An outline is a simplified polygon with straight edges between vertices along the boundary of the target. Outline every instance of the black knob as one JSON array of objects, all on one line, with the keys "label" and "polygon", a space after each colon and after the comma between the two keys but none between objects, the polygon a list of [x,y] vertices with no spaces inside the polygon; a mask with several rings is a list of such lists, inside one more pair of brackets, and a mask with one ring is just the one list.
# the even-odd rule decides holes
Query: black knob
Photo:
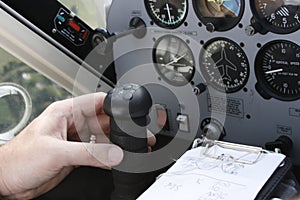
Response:
[{"label": "black knob", "polygon": [[210,32],[214,32],[215,30],[215,26],[216,28],[215,24],[214,24],[210,22],[206,24],[206,30]]},{"label": "black knob", "polygon": [[143,153],[143,152],[147,152],[147,134],[146,127],[148,120],[149,109],[151,108],[152,104],[152,100],[150,95],[148,91],[143,87],[139,86],[135,84],[126,84],[126,85],[119,87],[109,91],[104,101],[104,110],[106,114],[110,116],[110,139],[112,143],[118,145],[122,148],[127,151]]},{"label": "black knob", "polygon": [[[126,151],[138,153],[144,153],[148,152],[147,135],[147,131],[146,126],[149,122],[148,117],[149,111],[152,105],[152,100],[150,94],[144,87],[134,84],[127,84],[109,91],[104,101],[104,110],[106,114],[110,116],[110,138],[111,142],[119,146]],[[111,200],[134,200],[149,186],[146,174],[141,174],[124,172],[112,169],[114,184],[114,190],[111,196]],[[124,161],[126,158],[126,152],[125,152]]]},{"label": "black knob", "polygon": [[246,34],[249,36],[251,36],[257,33],[258,32],[262,34],[266,34],[268,31],[265,29],[264,28],[259,21],[258,22],[255,18],[251,18],[251,25],[247,26],[246,30]]},{"label": "black knob", "polygon": [[281,135],[276,140],[272,142],[268,142],[265,144],[265,148],[268,150],[272,150],[273,151],[277,148],[281,150],[281,154],[282,153],[288,156],[292,149],[293,145],[293,141],[287,136]]},{"label": "black knob", "polygon": [[207,86],[205,84],[201,83],[197,85],[196,85],[194,89],[194,93],[195,95],[199,95],[203,93],[205,90],[206,92]]},{"label": "black knob", "polygon": [[134,30],[133,35],[136,37],[140,39],[144,37],[146,35],[147,31],[145,22],[140,18],[138,17],[134,17],[130,20],[129,24],[130,30]]},{"label": "black knob", "polygon": [[271,99],[271,96],[267,93],[265,91],[262,87],[261,84],[257,83],[256,82],[255,87],[256,91],[265,99],[267,100]]}]

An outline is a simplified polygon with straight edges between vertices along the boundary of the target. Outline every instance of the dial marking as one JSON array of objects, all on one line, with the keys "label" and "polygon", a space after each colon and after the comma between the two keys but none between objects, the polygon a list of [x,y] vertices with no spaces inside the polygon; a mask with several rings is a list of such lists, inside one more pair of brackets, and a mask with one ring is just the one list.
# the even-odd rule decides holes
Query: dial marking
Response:
[{"label": "dial marking", "polygon": [[287,17],[290,15],[289,10],[285,7],[281,7],[280,10],[277,11],[276,14],[281,16],[284,17],[282,16]]}]

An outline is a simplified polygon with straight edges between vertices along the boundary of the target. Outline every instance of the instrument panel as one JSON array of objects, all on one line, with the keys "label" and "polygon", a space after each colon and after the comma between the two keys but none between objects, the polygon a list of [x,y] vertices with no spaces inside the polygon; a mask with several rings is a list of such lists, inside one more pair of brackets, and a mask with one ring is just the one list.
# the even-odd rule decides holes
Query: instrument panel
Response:
[{"label": "instrument panel", "polygon": [[[264,147],[271,150],[278,147],[291,157],[294,164],[300,166],[300,125],[300,91],[299,64],[300,60],[299,45],[299,0],[256,0],[252,1],[240,0],[131,0],[125,3],[121,0],[113,0],[107,10],[107,29],[98,29],[94,30],[67,8],[55,0],[42,3],[2,0],[0,5],[6,4],[14,9],[17,13],[13,12],[6,6],[0,7],[13,16],[37,36],[42,37],[60,53],[64,53],[70,58],[90,71],[76,74],[80,76],[70,78],[95,89],[103,91],[103,86],[96,80],[103,75],[114,83],[115,71],[117,84],[136,83],[145,86],[151,94],[154,104],[152,108],[148,127],[153,133],[163,135],[172,139],[166,146],[154,151],[154,155],[159,155],[159,161],[155,161],[161,168],[170,164],[189,148],[194,138],[204,135],[209,138]],[[62,58],[63,65],[54,65],[66,72],[72,72],[73,64],[65,64],[65,57]],[[97,74],[95,78],[88,80],[91,73]],[[46,45],[38,43],[38,47]]]},{"label": "instrument panel", "polygon": [[[185,137],[189,134],[197,136],[204,134],[209,134],[213,137],[228,141],[265,147],[281,136],[288,138],[294,144],[290,153],[294,163],[300,165],[300,158],[295,155],[300,153],[300,85],[300,41],[299,37],[300,19],[300,2],[296,0],[256,0],[252,1],[236,0],[159,0],[132,0],[125,5],[119,0],[113,0],[107,15],[107,28],[109,32],[125,32],[131,30],[128,25],[133,18],[143,21],[145,34],[141,39],[131,34],[117,39],[114,43],[113,48],[117,79],[121,83],[130,81],[143,84],[157,84],[179,96],[179,103],[177,111],[167,107],[174,101],[164,99],[165,90],[156,90],[151,92],[157,97],[156,103],[165,108],[169,120],[166,126],[159,124],[155,129],[166,135]],[[132,71],[145,68],[145,73],[138,75]],[[192,109],[199,106],[199,116],[195,116]],[[194,99],[198,100],[198,105],[191,104],[187,99]],[[197,129],[192,129],[191,123],[198,123]],[[183,115],[185,121],[180,121]]]}]

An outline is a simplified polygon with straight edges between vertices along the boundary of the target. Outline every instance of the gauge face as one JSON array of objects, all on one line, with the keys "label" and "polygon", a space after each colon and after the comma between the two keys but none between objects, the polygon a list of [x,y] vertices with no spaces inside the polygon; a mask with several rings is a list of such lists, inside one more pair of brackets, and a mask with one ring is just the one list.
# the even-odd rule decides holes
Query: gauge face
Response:
[{"label": "gauge face", "polygon": [[160,1],[152,0],[145,0],[145,4],[147,11],[149,15],[155,24],[156,23],[160,27],[173,29],[179,27],[184,21],[186,17],[188,9],[188,5],[187,0],[158,0]]},{"label": "gauge face", "polygon": [[206,80],[208,84],[216,89],[226,93],[230,93],[235,92],[243,88],[247,82],[249,75],[249,63],[246,55],[239,45],[232,41],[228,39],[224,38],[214,38],[206,43],[201,50],[200,55],[200,67],[202,74]]},{"label": "gauge face", "polygon": [[172,85],[178,86],[182,86],[190,82],[193,77],[195,72],[194,59],[192,52],[188,45],[181,39],[175,36],[171,35],[167,35],[162,37],[157,41],[153,50],[153,61],[155,65],[156,69],[162,78],[167,82]]},{"label": "gauge face", "polygon": [[194,8],[199,19],[206,26],[209,31],[225,31],[230,29],[234,27],[240,20],[243,14],[244,8],[244,0],[193,0],[193,2]]},{"label": "gauge face", "polygon": [[259,23],[263,25],[266,30],[276,33],[281,34],[285,34],[293,32],[300,28],[300,0],[275,0],[277,1],[271,0],[255,0],[250,2],[251,8],[254,16]]},{"label": "gauge face", "polygon": [[283,40],[277,40],[269,43],[262,47],[258,53],[255,60],[255,72],[258,82],[263,90],[269,95],[280,100],[287,100],[285,101],[295,100],[300,98],[300,47],[296,44],[292,42]]}]

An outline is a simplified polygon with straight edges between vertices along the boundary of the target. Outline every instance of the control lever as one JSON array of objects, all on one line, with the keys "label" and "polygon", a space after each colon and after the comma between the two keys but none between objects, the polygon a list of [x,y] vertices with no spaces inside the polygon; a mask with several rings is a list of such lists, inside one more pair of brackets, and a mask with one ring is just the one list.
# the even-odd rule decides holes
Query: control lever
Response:
[{"label": "control lever", "polygon": [[129,25],[129,27],[127,31],[120,33],[109,33],[106,29],[102,28],[97,28],[92,38],[92,45],[94,49],[95,47],[97,52],[101,55],[105,55],[108,50],[109,52],[112,48],[113,43],[118,39],[128,35],[133,35],[137,38],[140,39],[144,37],[146,35],[147,31],[145,22],[140,18],[138,17],[134,17],[130,20]]},{"label": "control lever", "polygon": [[105,29],[101,28],[97,28],[92,38],[92,45],[94,49],[95,47],[96,52],[101,55],[106,55],[108,50],[109,52],[112,48],[113,43],[115,40],[111,38],[112,35]]},{"label": "control lever", "polygon": [[[114,90],[109,91],[104,101],[104,112],[110,116],[110,138],[111,142],[121,147],[124,151],[124,160],[127,159],[126,154],[127,152],[142,153],[148,153],[147,131],[146,126],[148,123],[148,118],[149,110],[152,105],[152,99],[148,91],[144,87],[134,84],[127,84],[123,86],[112,89]],[[111,200],[135,200],[141,193],[145,191],[149,184],[146,174],[138,173],[132,173],[120,171],[113,168],[112,173],[114,181],[114,190],[111,196]]]}]

